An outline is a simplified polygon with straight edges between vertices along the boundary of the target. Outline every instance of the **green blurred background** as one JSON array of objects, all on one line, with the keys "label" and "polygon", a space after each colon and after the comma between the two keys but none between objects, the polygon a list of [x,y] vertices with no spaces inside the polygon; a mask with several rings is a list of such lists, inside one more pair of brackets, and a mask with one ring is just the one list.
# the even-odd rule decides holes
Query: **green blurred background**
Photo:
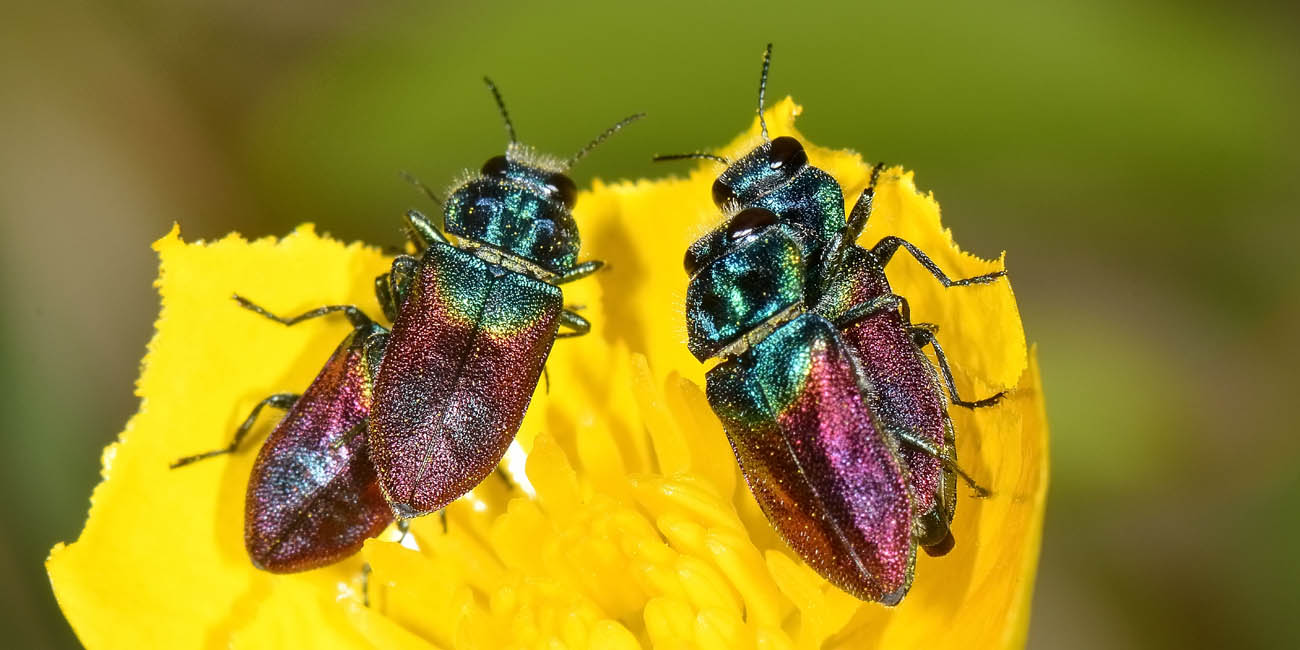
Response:
[{"label": "green blurred background", "polygon": [[0,441],[0,629],[8,647],[72,647],[76,641],[58,613],[41,564],[51,543],[76,539],[98,474],[100,451],[138,406],[131,386],[157,311],[151,243],[178,220],[186,238],[282,234],[304,220],[344,238],[396,244],[399,211],[424,203],[396,174],[404,168],[436,186],[503,149],[504,134],[479,77],[488,72],[502,85],[522,138],[550,152],[569,153],[617,118],[641,109],[651,116],[575,169],[577,184],[681,171],[650,164],[649,155],[719,145],[750,123],[760,48],[776,41],[770,98],[793,94],[808,110],[799,125],[812,140],[917,169],[919,185],[935,191],[961,244],[986,257],[1005,249],[1030,338],[1039,343],[1052,427],[1052,488],[1030,639],[1032,648],[1296,647],[1300,594],[1300,432],[1292,422],[1300,299],[1297,242],[1300,61],[1297,13],[1289,4],[1087,1],[944,5],[847,2],[802,10],[790,2],[729,8],[698,2],[437,4],[333,1],[277,6],[247,0],[56,2],[7,8],[0,29],[0,298],[0,404],[6,431]]}]

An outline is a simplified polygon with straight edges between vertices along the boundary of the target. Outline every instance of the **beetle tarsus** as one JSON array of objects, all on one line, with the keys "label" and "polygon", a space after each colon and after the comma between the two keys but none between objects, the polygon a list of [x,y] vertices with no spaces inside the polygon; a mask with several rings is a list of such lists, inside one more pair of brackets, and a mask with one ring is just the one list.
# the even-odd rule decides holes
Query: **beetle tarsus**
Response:
[{"label": "beetle tarsus", "polygon": [[241,306],[262,316],[287,326],[291,326],[306,320],[320,317],[337,312],[343,312],[353,326],[359,329],[374,322],[358,308],[351,305],[328,305],[311,310],[290,318],[286,318],[275,314],[238,294],[234,294],[233,298]]},{"label": "beetle tarsus", "polygon": [[978,484],[966,471],[962,469],[956,461],[927,441],[916,436],[912,432],[895,428],[890,428],[889,433],[904,443],[936,459],[947,468],[951,470],[963,480],[973,490],[975,498],[986,498],[992,496],[992,491]]},{"label": "beetle tarsus", "polygon": [[928,323],[911,326],[910,331],[918,347],[923,347],[927,344],[931,345],[935,351],[936,358],[949,393],[950,402],[955,405],[971,409],[991,407],[999,403],[1006,395],[1008,391],[1001,391],[989,397],[977,400],[964,400],[959,396],[951,369],[946,356],[935,335],[938,328]]},{"label": "beetle tarsus", "polygon": [[946,288],[990,283],[1008,275],[1005,269],[990,273],[956,280],[949,278],[926,254],[913,244],[899,237],[893,236],[885,236],[871,250],[872,254],[876,257],[880,265],[884,266],[891,260],[895,252],[901,247],[906,250],[933,276]]},{"label": "beetle tarsus", "polygon": [[270,406],[283,410],[288,410],[299,398],[299,394],[289,393],[278,393],[265,398],[256,405],[238,428],[232,442],[226,447],[181,458],[171,464],[169,468],[174,469],[188,464],[219,455],[234,453],[245,436],[252,427],[261,410],[266,406]]},{"label": "beetle tarsus", "polygon": [[575,312],[566,309],[561,311],[559,318],[560,325],[569,329],[571,331],[557,333],[556,338],[568,338],[580,336],[588,334],[591,329],[590,322]]}]

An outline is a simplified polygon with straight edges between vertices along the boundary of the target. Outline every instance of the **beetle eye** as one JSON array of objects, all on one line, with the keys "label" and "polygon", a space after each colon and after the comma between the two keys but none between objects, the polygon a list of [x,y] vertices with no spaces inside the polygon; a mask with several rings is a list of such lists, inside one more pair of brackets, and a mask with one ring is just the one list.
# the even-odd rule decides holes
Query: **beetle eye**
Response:
[{"label": "beetle eye", "polygon": [[805,165],[808,161],[807,155],[799,141],[793,137],[783,136],[773,140],[768,153],[769,167],[774,170],[783,169],[792,174]]},{"label": "beetle eye", "polygon": [[744,210],[734,216],[727,225],[727,235],[730,240],[735,241],[754,233],[763,228],[777,223],[777,215],[764,208],[753,207]]},{"label": "beetle eye", "polygon": [[716,206],[721,207],[729,201],[736,200],[737,197],[731,187],[723,182],[719,177],[714,183],[712,187],[712,197]]},{"label": "beetle eye", "polygon": [[685,253],[684,266],[686,273],[690,276],[694,276],[699,269],[700,265],[700,260],[693,247],[689,247]]},{"label": "beetle eye", "polygon": [[501,176],[506,173],[508,166],[507,158],[503,155],[498,155],[487,160],[481,168],[481,173],[486,176]]},{"label": "beetle eye", "polygon": [[556,173],[549,176],[546,180],[552,191],[552,198],[563,202],[567,208],[571,210],[576,203],[576,197],[577,189],[575,184],[570,178],[563,174]]}]

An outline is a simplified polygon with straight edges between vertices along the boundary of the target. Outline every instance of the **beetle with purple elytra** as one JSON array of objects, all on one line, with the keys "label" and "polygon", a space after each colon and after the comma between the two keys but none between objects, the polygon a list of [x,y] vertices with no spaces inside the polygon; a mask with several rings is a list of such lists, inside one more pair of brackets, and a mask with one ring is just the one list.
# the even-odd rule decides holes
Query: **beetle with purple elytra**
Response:
[{"label": "beetle with purple elytra", "polygon": [[355,327],[303,395],[277,394],[258,403],[226,448],[179,459],[173,468],[236,450],[264,406],[288,409],[260,451],[249,482],[245,513],[245,542],[254,565],[272,572],[302,571],[347,558],[391,522],[438,511],[473,488],[496,468],[519,426],[555,338],[585,334],[591,328],[585,319],[564,307],[559,285],[599,271],[602,262],[577,263],[579,236],[571,213],[578,189],[564,172],[600,143],[643,115],[634,115],[609,128],[565,162],[548,159],[519,144],[497,88],[487,79],[511,139],[506,155],[490,158],[479,173],[458,184],[445,202],[444,220],[454,244],[433,221],[413,209],[406,214],[406,232],[416,254],[398,256],[374,286],[385,317],[394,323],[391,333],[353,306],[331,304],[292,318],[281,318],[237,295],[240,305],[286,326],[340,311]]},{"label": "beetle with purple elytra", "polygon": [[444,202],[445,235],[433,222],[417,215],[410,222],[412,236],[424,249],[421,257],[399,256],[378,291],[394,324],[375,383],[375,399],[368,426],[369,447],[383,493],[396,516],[404,519],[437,511],[469,491],[495,469],[518,431],[555,339],[586,334],[591,326],[582,316],[564,307],[560,285],[588,276],[603,267],[600,261],[577,262],[581,239],[572,213],[578,191],[565,172],[602,141],[644,115],[638,113],[615,124],[566,161],[549,159],[520,144],[496,87],[489,82],[510,138],[506,154],[489,159],[478,173],[454,187]]},{"label": "beetle with purple elytra", "polygon": [[266,405],[287,411],[258,452],[246,493],[244,536],[246,548],[254,566],[275,573],[302,571],[331,564],[358,551],[366,539],[379,534],[395,519],[380,490],[363,431],[372,405],[374,373],[383,354],[389,332],[352,306],[328,306],[288,319],[275,316],[240,296],[235,297],[241,306],[286,325],[342,311],[354,327],[302,395],[278,393],[259,402],[238,429],[228,447],[179,459],[170,466],[176,468],[221,454],[234,453]]},{"label": "beetle with purple elytra", "polygon": [[[709,372],[710,402],[722,420],[749,484],[775,527],[800,555],[834,583],[861,598],[896,604],[910,585],[915,544],[935,556],[948,552],[955,543],[949,527],[955,512],[957,475],[969,482],[978,497],[988,495],[958,465],[948,403],[972,409],[994,405],[1003,394],[976,401],[961,400],[933,325],[912,324],[907,302],[891,290],[883,269],[900,248],[907,251],[946,287],[982,284],[1002,278],[1003,271],[952,281],[919,248],[895,236],[885,237],[868,250],[855,244],[869,217],[879,165],[846,220],[841,187],[829,174],[809,164],[803,145],[793,137],[768,138],[763,106],[771,45],[764,53],[758,108],[763,143],[735,161],[705,153],[658,156],[656,160],[703,158],[728,165],[713,185],[713,200],[730,220],[689,246],[685,262],[691,278],[687,309],[692,351],[703,360],[715,355],[724,361]],[[893,471],[885,460],[868,461],[888,449],[908,487],[904,495],[895,494]],[[880,523],[906,511],[910,532],[905,540]],[[856,384],[860,391],[846,390],[839,403],[827,398],[836,382]],[[795,337],[791,323],[813,316],[820,324]],[[771,252],[765,266],[755,254],[742,255],[762,242]],[[798,284],[798,293],[784,301],[775,287]],[[938,369],[923,352],[925,344],[934,347]],[[785,280],[772,284],[768,274],[780,267]],[[851,453],[829,441],[854,440]],[[854,486],[870,485],[875,495],[854,493]],[[855,393],[866,403],[868,412],[859,415]],[[853,563],[833,557],[852,554]],[[846,454],[860,462],[843,463]]]}]

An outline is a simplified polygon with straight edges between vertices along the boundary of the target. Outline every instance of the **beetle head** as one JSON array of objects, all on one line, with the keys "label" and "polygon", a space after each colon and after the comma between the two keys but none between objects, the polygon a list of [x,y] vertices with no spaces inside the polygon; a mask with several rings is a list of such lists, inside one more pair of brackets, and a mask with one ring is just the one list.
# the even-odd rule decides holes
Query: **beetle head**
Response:
[{"label": "beetle head", "polygon": [[456,236],[479,242],[518,256],[551,272],[560,273],[576,264],[580,238],[571,210],[576,200],[576,186],[563,172],[562,165],[536,155],[522,145],[512,143],[505,154],[491,158],[483,165],[480,174],[457,187],[447,199],[444,215],[447,231]]}]

